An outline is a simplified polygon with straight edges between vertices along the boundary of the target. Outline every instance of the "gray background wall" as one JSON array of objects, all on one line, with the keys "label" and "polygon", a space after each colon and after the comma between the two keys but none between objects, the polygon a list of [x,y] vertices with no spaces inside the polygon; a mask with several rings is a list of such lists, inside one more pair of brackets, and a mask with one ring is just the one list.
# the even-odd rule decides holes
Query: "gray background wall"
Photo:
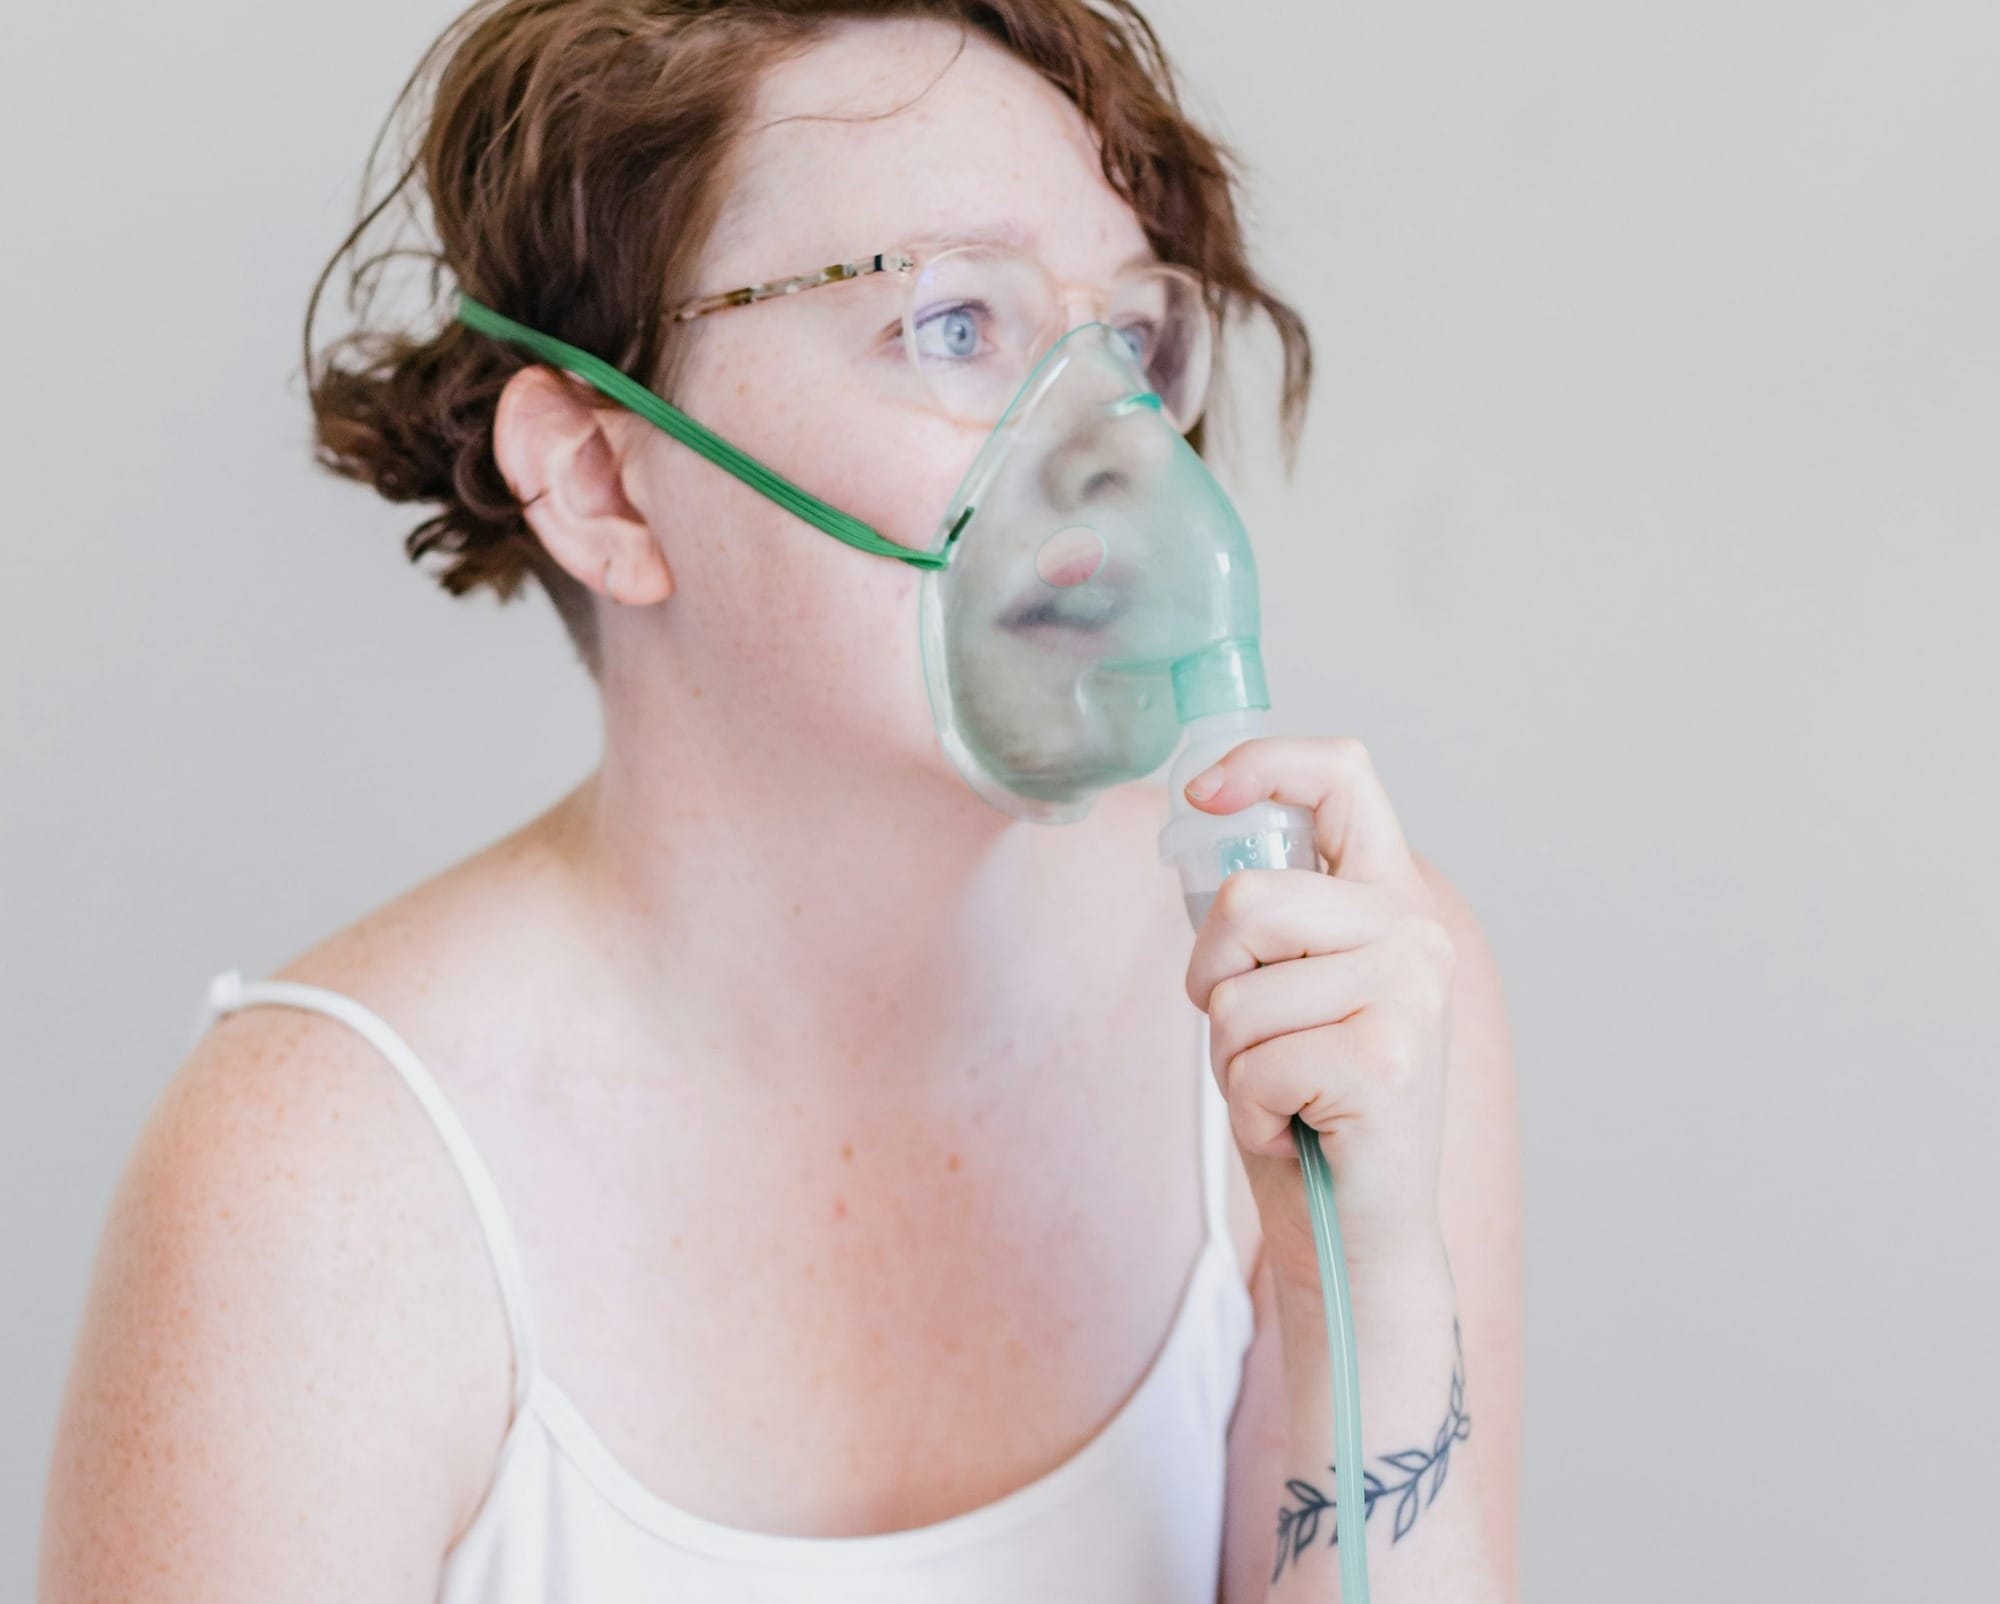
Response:
[{"label": "gray background wall", "polygon": [[[1313,0],[1154,0],[1151,13],[1254,174],[1253,220],[1269,272],[1309,313],[1324,374],[1297,482],[1253,452],[1243,497],[1267,579],[1269,649],[1285,727],[1366,739],[1415,842],[1459,880],[1486,921],[1510,985],[1524,1102],[1529,1230],[1524,1576],[1531,1599],[1961,1596],[1981,1585],[1995,1434],[1994,909],[2000,902],[1992,608],[2000,588],[1999,17],[1976,0],[1329,5]],[[452,605],[403,564],[404,515],[308,468],[296,335],[310,277],[343,228],[375,124],[447,5],[116,4],[11,9],[0,27],[0,311],[6,503],[0,620],[0,1178],[7,1316],[0,1326],[0,1599],[26,1598],[58,1390],[111,1183],[219,968],[258,972],[542,807],[593,761],[594,700],[545,606]]]}]

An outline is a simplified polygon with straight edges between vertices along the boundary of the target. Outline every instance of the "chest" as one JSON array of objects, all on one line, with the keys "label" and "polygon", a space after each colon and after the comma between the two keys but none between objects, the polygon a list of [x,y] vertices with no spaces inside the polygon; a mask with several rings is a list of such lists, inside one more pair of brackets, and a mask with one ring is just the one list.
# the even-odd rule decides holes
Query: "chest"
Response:
[{"label": "chest", "polygon": [[712,1521],[765,1532],[844,1537],[926,1524],[990,1503],[1064,1463],[1105,1426],[1146,1376],[1177,1315],[1203,1240],[1199,1039],[1185,1016],[1159,1038],[1150,1077],[1069,1086],[865,1122],[809,1100],[748,1115],[656,1105],[540,1119],[519,1158],[534,1169],[516,1218],[546,1371],[626,1471],[659,1498]]}]

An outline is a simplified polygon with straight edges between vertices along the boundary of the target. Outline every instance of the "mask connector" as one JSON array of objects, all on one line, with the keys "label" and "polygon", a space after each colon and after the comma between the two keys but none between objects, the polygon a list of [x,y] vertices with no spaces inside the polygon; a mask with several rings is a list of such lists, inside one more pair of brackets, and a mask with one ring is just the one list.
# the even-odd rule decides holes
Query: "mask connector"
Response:
[{"label": "mask connector", "polygon": [[1159,859],[1178,868],[1190,925],[1199,928],[1224,878],[1240,868],[1320,868],[1311,809],[1265,800],[1224,816],[1201,811],[1186,799],[1183,788],[1194,777],[1244,741],[1265,734],[1268,714],[1264,708],[1246,707],[1205,716],[1188,727],[1188,741],[1171,766],[1168,778],[1168,818],[1158,837]]},{"label": "mask connector", "polygon": [[1187,727],[1213,715],[1239,710],[1268,710],[1270,703],[1259,644],[1256,639],[1239,637],[1220,641],[1172,663],[1171,680],[1179,722]]}]

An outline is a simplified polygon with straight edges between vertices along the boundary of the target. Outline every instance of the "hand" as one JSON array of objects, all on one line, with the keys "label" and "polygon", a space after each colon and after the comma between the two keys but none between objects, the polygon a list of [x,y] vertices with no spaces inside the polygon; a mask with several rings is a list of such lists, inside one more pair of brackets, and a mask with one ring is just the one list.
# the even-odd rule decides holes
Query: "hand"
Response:
[{"label": "hand", "polygon": [[1365,749],[1356,739],[1258,737],[1234,746],[1210,772],[1224,776],[1219,789],[1190,803],[1212,813],[1228,814],[1267,798],[1313,810],[1316,847],[1328,870],[1244,869],[1227,876],[1199,929],[1187,972],[1186,993],[1209,1017],[1211,1059],[1263,1219],[1265,1251],[1281,1281],[1317,1287],[1318,1268],[1290,1116],[1296,1113],[1321,1135],[1350,1266],[1436,1250],[1442,1239],[1437,1198],[1455,947]]}]

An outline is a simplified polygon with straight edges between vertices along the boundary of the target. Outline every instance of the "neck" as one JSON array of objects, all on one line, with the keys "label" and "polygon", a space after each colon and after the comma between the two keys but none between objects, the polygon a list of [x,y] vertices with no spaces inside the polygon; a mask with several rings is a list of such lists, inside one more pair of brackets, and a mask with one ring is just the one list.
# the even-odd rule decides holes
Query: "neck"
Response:
[{"label": "neck", "polygon": [[987,805],[953,774],[925,764],[886,774],[853,763],[789,726],[746,738],[747,713],[710,685],[704,696],[607,694],[605,751],[599,769],[550,816],[576,899],[576,938],[596,974],[585,983],[661,1063],[693,1053],[780,1087],[923,1084],[932,1094],[1010,1059],[1044,1064],[1087,1037],[1127,994],[1153,910],[1176,897],[1150,849],[1158,794],[1136,786],[1106,795],[1082,822],[1052,827],[1018,821]]}]

